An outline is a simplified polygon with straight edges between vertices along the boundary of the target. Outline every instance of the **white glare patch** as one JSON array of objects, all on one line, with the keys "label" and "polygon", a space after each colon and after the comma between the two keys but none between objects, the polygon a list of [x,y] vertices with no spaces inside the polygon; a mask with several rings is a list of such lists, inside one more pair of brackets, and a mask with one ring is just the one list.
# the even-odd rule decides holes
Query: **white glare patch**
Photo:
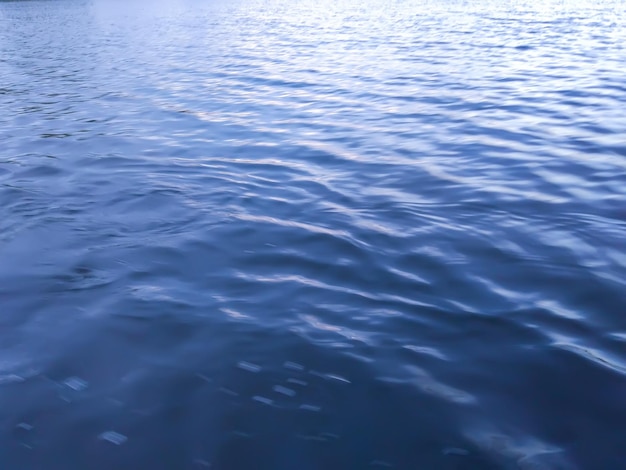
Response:
[{"label": "white glare patch", "polygon": [[114,431],[106,431],[99,435],[99,439],[109,442],[116,445],[120,445],[126,442],[128,438],[124,435]]},{"label": "white glare patch", "polygon": [[213,382],[213,380],[205,375],[200,373],[196,373],[196,377],[197,377],[206,382],[211,383]]},{"label": "white glare patch", "polygon": [[273,400],[270,399],[262,396],[254,396],[253,399],[254,400],[267,405],[273,405]]},{"label": "white glare patch", "polygon": [[219,390],[220,391],[226,394],[234,397],[239,396],[239,393],[225,387],[220,387]]},{"label": "white glare patch", "polygon": [[286,362],[285,362],[283,366],[288,369],[293,370],[301,371],[304,370],[304,366],[294,362],[288,361]]},{"label": "white glare patch", "polygon": [[338,381],[350,384],[351,382],[351,381],[343,377],[336,375],[330,374],[326,374],[325,378]]},{"label": "white glare patch", "polygon": [[291,397],[295,396],[296,392],[293,390],[279,385],[275,385],[273,388],[274,391],[281,394]]},{"label": "white glare patch", "polygon": [[251,363],[244,361],[242,361],[238,363],[238,367],[249,372],[257,373],[261,371],[261,366]]},{"label": "white glare patch", "polygon": [[286,380],[288,383],[295,384],[302,386],[306,386],[309,384],[306,382],[298,379],[292,378],[290,378]]},{"label": "white glare patch", "polygon": [[304,404],[300,405],[299,409],[307,411],[316,412],[317,412],[321,411],[321,407],[319,406],[307,404]]},{"label": "white glare patch", "polygon": [[24,378],[18,375],[14,374],[11,374],[7,375],[0,375],[0,384],[14,383],[18,383],[23,382],[26,380]]},{"label": "white glare patch", "polygon": [[88,383],[84,380],[78,377],[69,377],[62,383],[66,386],[76,391],[81,391],[85,390],[88,386]]}]

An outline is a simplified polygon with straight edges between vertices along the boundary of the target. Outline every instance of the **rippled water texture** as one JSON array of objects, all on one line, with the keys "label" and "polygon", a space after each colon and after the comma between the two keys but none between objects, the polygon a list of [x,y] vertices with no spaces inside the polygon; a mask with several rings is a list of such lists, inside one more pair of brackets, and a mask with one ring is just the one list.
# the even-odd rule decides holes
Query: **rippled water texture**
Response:
[{"label": "rippled water texture", "polygon": [[624,1],[401,1],[51,0],[0,2],[0,466],[3,470],[212,469],[238,470],[453,469],[624,469],[626,460],[626,8]]}]

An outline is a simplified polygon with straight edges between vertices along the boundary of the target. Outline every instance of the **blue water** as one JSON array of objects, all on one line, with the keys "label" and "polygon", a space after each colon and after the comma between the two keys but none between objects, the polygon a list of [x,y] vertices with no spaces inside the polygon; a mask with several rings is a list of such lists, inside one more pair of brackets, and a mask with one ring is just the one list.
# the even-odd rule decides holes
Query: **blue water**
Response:
[{"label": "blue water", "polygon": [[621,1],[301,0],[39,0],[0,2],[0,468],[8,470],[203,469],[241,470],[452,469],[624,469],[626,463],[626,4]]}]

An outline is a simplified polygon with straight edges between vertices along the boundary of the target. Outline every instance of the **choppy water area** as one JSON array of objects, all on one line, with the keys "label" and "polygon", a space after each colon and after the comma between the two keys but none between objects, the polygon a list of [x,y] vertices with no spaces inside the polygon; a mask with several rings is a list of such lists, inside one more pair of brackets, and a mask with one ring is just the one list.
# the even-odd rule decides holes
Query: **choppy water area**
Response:
[{"label": "choppy water area", "polygon": [[626,455],[626,6],[621,1],[252,1],[51,1],[0,2],[0,468],[9,470],[186,469],[623,469]]}]

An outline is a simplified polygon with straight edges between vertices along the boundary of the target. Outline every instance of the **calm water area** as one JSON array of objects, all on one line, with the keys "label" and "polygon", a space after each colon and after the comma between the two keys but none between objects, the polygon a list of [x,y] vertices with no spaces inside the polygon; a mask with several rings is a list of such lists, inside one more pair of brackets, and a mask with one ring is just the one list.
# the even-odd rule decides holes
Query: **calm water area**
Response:
[{"label": "calm water area", "polygon": [[386,470],[621,470],[626,468],[626,2],[617,0],[54,0],[0,1],[0,470]]}]

